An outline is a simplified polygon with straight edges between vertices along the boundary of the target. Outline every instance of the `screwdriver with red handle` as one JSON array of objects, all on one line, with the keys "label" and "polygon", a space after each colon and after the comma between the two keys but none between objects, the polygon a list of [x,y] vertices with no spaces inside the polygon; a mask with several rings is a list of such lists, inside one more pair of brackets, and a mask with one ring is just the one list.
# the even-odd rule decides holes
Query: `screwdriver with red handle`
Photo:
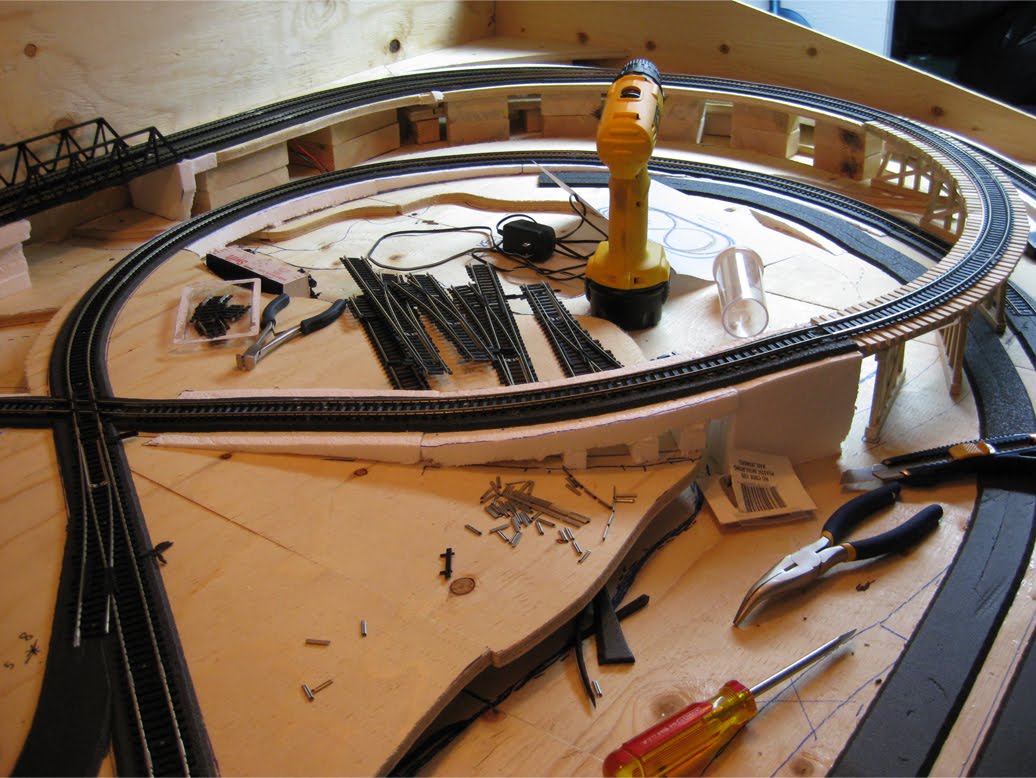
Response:
[{"label": "screwdriver with red handle", "polygon": [[694,769],[702,770],[717,752],[757,713],[756,697],[808,667],[846,642],[855,634],[857,630],[850,630],[813,651],[750,689],[735,680],[728,681],[713,698],[693,703],[678,713],[658,723],[625,743],[605,759],[603,770],[605,776],[660,776],[685,773]]}]

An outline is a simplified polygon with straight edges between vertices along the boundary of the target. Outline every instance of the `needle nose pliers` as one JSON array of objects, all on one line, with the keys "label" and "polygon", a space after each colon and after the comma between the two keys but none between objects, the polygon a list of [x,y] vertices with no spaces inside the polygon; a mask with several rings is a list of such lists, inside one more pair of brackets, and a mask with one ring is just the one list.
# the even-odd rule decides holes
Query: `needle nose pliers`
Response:
[{"label": "needle nose pliers", "polygon": [[870,559],[892,552],[906,550],[924,538],[938,523],[943,513],[941,506],[935,504],[925,507],[906,522],[893,529],[874,537],[851,542],[844,539],[855,526],[872,514],[895,503],[900,491],[900,483],[893,482],[865,493],[851,500],[836,510],[824,524],[819,539],[786,556],[762,576],[748,591],[733,620],[734,626],[739,626],[756,606],[773,596],[805,588],[829,569],[839,563]]},{"label": "needle nose pliers", "polygon": [[290,303],[290,295],[282,294],[272,300],[265,306],[260,322],[262,329],[254,343],[243,353],[238,355],[237,360],[238,367],[243,370],[253,370],[261,359],[280,346],[300,335],[307,335],[332,323],[340,317],[348,303],[346,298],[338,300],[325,310],[318,314],[303,320],[297,325],[280,333],[275,332],[277,314]]}]

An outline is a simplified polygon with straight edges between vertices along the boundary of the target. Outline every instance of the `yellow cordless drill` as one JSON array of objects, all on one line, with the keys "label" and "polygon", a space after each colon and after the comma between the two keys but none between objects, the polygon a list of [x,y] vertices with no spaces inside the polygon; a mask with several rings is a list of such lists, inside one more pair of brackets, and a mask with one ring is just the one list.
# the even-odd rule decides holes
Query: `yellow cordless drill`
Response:
[{"label": "yellow cordless drill", "polygon": [[588,262],[586,273],[586,291],[592,315],[610,320],[626,330],[643,329],[657,324],[669,290],[670,268],[662,245],[647,240],[649,176],[647,166],[655,145],[663,101],[660,75],[654,64],[644,59],[634,59],[624,66],[608,91],[597,133],[597,152],[610,172],[609,240],[602,241]]}]

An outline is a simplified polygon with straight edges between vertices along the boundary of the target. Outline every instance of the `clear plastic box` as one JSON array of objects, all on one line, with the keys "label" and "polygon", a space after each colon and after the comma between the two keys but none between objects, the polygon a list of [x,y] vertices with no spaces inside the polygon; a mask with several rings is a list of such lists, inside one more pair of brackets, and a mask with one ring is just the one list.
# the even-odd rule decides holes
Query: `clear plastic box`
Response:
[{"label": "clear plastic box", "polygon": [[173,348],[221,343],[257,336],[261,315],[259,278],[235,281],[206,282],[188,285],[183,290],[176,320],[173,337]]}]

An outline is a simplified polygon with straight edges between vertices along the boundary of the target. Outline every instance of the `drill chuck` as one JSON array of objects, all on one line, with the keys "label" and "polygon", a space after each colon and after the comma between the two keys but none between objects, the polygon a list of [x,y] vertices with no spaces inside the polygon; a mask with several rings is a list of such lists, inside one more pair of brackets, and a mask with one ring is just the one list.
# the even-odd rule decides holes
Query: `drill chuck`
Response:
[{"label": "drill chuck", "polygon": [[656,65],[649,60],[642,58],[636,58],[629,61],[620,71],[616,80],[631,74],[640,75],[648,78],[654,82],[658,87],[660,94],[662,91],[662,83],[660,73]]}]

